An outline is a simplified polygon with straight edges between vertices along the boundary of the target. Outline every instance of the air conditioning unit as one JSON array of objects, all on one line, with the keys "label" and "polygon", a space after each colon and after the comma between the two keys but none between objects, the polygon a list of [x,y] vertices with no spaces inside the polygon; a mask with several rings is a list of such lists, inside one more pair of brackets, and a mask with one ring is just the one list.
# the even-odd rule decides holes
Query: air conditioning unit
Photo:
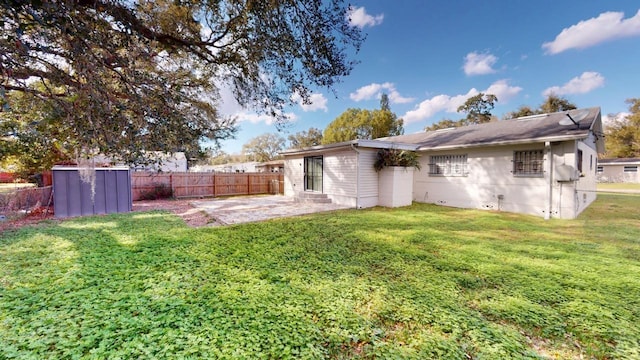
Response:
[{"label": "air conditioning unit", "polygon": [[568,165],[558,165],[556,168],[555,177],[556,181],[561,182],[577,181],[580,177],[580,172],[572,166]]}]

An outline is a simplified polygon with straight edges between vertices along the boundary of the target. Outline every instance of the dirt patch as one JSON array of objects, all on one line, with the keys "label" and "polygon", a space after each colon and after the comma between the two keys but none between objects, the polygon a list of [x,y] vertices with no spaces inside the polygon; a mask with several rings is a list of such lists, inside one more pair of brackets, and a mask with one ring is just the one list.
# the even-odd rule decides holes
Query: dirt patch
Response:
[{"label": "dirt patch", "polygon": [[36,209],[26,214],[22,214],[10,217],[6,220],[0,221],[0,233],[9,230],[14,230],[29,225],[33,225],[46,220],[52,220],[54,217],[52,210],[48,211],[46,207],[41,207]]},{"label": "dirt patch", "polygon": [[206,212],[191,205],[192,200],[145,200],[143,201],[137,201],[133,202],[133,211],[144,211],[161,210],[168,211],[182,218],[188,226],[193,227],[211,226],[222,225],[213,218],[209,216]]},{"label": "dirt patch", "polygon": [[[189,227],[215,226],[222,225],[201,209],[196,208],[190,204],[194,200],[153,200],[151,201],[139,201],[133,202],[133,211],[137,212],[157,210],[162,210],[170,212],[182,218]],[[48,210],[43,207],[24,215],[8,219],[4,221],[0,221],[0,232],[17,229],[22,227],[36,224],[46,220],[54,220],[53,210]]]}]

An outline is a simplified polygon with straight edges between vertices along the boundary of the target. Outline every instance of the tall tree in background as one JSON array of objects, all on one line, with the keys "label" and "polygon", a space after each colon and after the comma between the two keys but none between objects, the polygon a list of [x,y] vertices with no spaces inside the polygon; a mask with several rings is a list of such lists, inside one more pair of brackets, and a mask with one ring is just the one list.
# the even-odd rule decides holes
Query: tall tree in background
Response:
[{"label": "tall tree in background", "polygon": [[640,98],[633,98],[628,100],[630,114],[625,117],[621,118],[611,115],[612,118],[616,118],[605,128],[605,139],[606,157],[615,158],[627,158],[640,157]]},{"label": "tall tree in background", "polygon": [[468,115],[464,118],[459,120],[443,119],[424,128],[425,131],[433,131],[448,128],[455,128],[465,126],[490,122],[493,118],[491,111],[498,100],[496,96],[492,94],[486,94],[480,93],[467,99],[464,104],[457,108],[457,112],[462,112]]},{"label": "tall tree in background", "polygon": [[285,148],[286,140],[282,137],[276,134],[268,133],[253,138],[243,145],[242,152],[246,156],[249,161],[267,162],[279,158],[279,153]]},{"label": "tall tree in background", "polygon": [[539,109],[533,109],[530,107],[526,105],[521,105],[517,110],[507,113],[504,117],[504,119],[510,119],[528,116],[535,115],[541,113]]},{"label": "tall tree in background", "polygon": [[572,110],[578,107],[565,98],[550,94],[538,108],[534,109],[526,105],[521,106],[516,110],[512,112],[505,114],[504,119],[509,119],[540,114],[550,113],[563,111]]},{"label": "tall tree in background", "polygon": [[389,119],[390,123],[388,134],[382,136],[395,136],[404,134],[404,120],[400,118],[399,120],[395,113],[391,111],[389,104],[389,99],[387,93],[382,93],[380,100],[380,111],[382,112],[384,117]]},{"label": "tall tree in background", "polygon": [[496,95],[480,93],[467,99],[464,104],[458,107],[457,112],[462,112],[467,114],[463,125],[470,125],[486,123],[491,121],[492,117],[491,111],[494,109],[495,104],[498,100]]},{"label": "tall tree in background", "polygon": [[550,113],[564,111],[573,110],[577,108],[575,104],[572,103],[568,100],[554,94],[549,94],[545,101],[540,105],[540,109],[541,113]]},{"label": "tall tree in background", "polygon": [[288,136],[289,144],[289,148],[297,149],[310,147],[322,144],[323,135],[321,130],[316,128],[311,127],[306,131],[301,131],[294,134]]},{"label": "tall tree in background", "polygon": [[241,1],[216,0],[156,1],[138,1],[95,0],[91,1],[3,1],[0,5],[0,94],[3,111],[9,111],[2,121],[16,120],[20,115],[12,111],[16,92],[23,94],[35,104],[43,100],[50,101],[56,113],[54,128],[73,129],[64,141],[55,137],[65,152],[100,152],[132,162],[145,158],[144,150],[182,151],[184,144],[195,144],[204,139],[215,141],[233,136],[236,127],[233,119],[223,118],[217,111],[218,88],[229,86],[240,104],[274,116],[279,123],[287,121],[281,111],[295,93],[308,100],[310,86],[332,87],[336,81],[350,73],[354,64],[346,54],[353,49],[358,50],[363,38],[359,28],[350,26],[346,16],[348,5],[339,0]]},{"label": "tall tree in background", "polygon": [[463,124],[464,119],[459,120],[443,119],[441,120],[426,127],[425,127],[424,131],[432,131],[450,128],[456,128],[461,126],[465,126]]},{"label": "tall tree in background", "polygon": [[374,139],[384,137],[400,135],[404,134],[403,120],[397,118],[396,114],[389,109],[387,94],[382,94],[380,104],[382,108],[374,110],[354,109],[352,108],[348,109],[330,123],[324,131],[323,135],[322,144],[328,144],[347,141],[357,139]]}]

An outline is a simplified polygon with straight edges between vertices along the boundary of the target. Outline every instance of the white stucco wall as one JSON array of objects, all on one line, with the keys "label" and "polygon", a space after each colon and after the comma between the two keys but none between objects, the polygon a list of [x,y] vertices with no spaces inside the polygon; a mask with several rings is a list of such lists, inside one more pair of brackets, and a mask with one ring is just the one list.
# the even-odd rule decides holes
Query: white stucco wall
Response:
[{"label": "white stucco wall", "polygon": [[413,174],[415,170],[414,168],[397,167],[387,167],[378,172],[379,188],[378,205],[389,207],[398,207],[411,205],[413,196]]},{"label": "white stucco wall", "polygon": [[[575,185],[576,191],[576,200],[575,204],[576,212],[576,216],[586,209],[597,197],[596,186],[597,188],[597,152],[594,143],[592,139],[587,139],[584,141],[577,141],[577,148],[583,151],[582,166],[582,171],[581,176]],[[578,164],[576,162],[576,168],[578,168]]]},{"label": "white stucco wall", "polygon": [[[554,175],[548,173],[549,154],[545,154],[544,177],[521,177],[512,175],[514,151],[544,149],[544,143],[518,146],[501,146],[450,151],[422,152],[420,159],[422,170],[414,172],[414,201],[458,207],[505,211],[543,216],[549,211],[549,187],[551,175],[551,217],[573,218],[593,200],[595,195],[595,183],[590,178],[580,179],[581,193],[576,192],[576,182],[558,182],[553,179]],[[467,154],[468,176],[437,176],[429,175],[430,155],[461,155]],[[554,171],[556,166],[561,164],[576,165],[576,143],[572,141],[563,143],[554,143],[551,147]],[[581,145],[583,149],[583,160],[589,161],[590,155],[596,152],[589,147]],[[583,194],[587,194],[586,200],[582,201]],[[576,201],[579,196],[581,204]]]}]

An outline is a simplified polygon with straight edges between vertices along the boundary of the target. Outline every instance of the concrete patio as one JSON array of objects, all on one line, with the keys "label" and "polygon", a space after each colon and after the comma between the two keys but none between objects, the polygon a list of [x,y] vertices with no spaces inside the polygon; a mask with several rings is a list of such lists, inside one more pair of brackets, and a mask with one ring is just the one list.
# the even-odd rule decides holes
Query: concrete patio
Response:
[{"label": "concrete patio", "polygon": [[296,203],[293,198],[277,195],[269,195],[267,196],[248,196],[192,201],[191,205],[205,212],[219,223],[225,225],[262,221],[277,218],[282,218],[314,213],[330,211],[342,209],[346,209],[347,207],[329,203]]}]

